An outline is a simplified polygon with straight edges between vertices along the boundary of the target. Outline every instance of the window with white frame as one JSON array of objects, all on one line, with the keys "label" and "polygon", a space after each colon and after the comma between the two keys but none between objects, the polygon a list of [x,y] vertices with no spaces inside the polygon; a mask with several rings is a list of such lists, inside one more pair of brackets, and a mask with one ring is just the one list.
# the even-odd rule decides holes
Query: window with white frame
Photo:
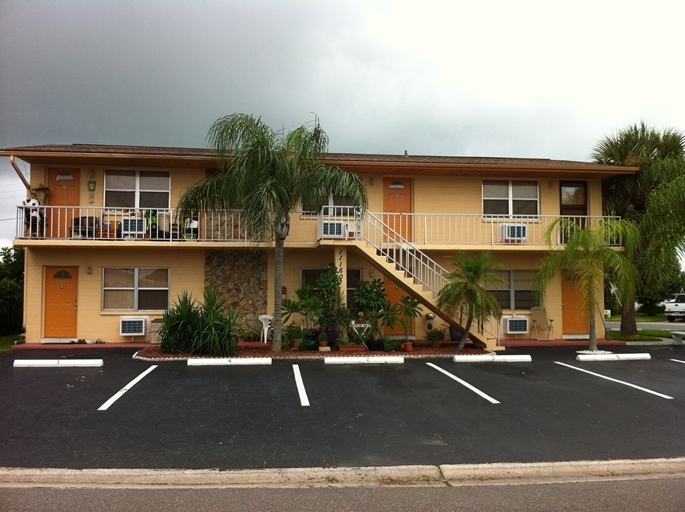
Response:
[{"label": "window with white frame", "polygon": [[105,170],[105,191],[104,206],[110,208],[166,209],[170,207],[170,172],[161,171]]},{"label": "window with white frame", "polygon": [[483,201],[483,214],[487,216],[499,216],[506,217],[515,215],[530,216],[539,216],[539,190],[538,183],[534,181],[490,180],[484,180],[482,193]]},{"label": "window with white frame", "polygon": [[[362,269],[350,269],[348,268],[346,273],[347,279],[347,289],[346,287],[347,305],[348,308],[355,308],[356,304],[354,301],[354,294],[359,283],[362,279]],[[312,286],[316,291],[316,282],[321,274],[327,269],[323,268],[317,268],[315,269],[301,269],[301,286]]]},{"label": "window with white frame", "polygon": [[132,311],[167,310],[169,306],[169,268],[164,268],[105,267],[103,271],[103,310],[125,310]]},{"label": "window with white frame", "polygon": [[536,272],[532,270],[509,270],[507,271],[500,271],[495,274],[502,280],[495,283],[485,285],[486,290],[496,297],[502,309],[506,310],[525,309],[529,309],[538,305],[534,292],[533,283]]}]

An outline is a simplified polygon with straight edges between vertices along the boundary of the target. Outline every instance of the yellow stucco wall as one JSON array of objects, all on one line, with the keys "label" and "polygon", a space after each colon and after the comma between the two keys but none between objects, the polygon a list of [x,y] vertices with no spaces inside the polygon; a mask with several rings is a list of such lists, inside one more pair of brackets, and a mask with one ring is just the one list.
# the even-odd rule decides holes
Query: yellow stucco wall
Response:
[{"label": "yellow stucco wall", "polygon": [[[45,293],[44,274],[45,266],[78,266],[78,293],[77,338],[90,339],[102,338],[107,342],[120,342],[131,341],[131,337],[119,337],[119,316],[149,316],[151,320],[162,317],[162,312],[102,311],[102,285],[103,267],[153,267],[170,269],[170,302],[174,302],[181,291],[191,292],[194,298],[201,299],[204,285],[204,250],[153,248],[138,249],[128,248],[77,249],[72,247],[68,249],[62,247],[31,249],[26,251],[26,298],[25,321],[27,342],[39,342],[44,336],[43,318]],[[134,341],[150,340],[150,333],[145,337],[136,337]],[[93,274],[87,274],[88,266],[92,268]]]}]

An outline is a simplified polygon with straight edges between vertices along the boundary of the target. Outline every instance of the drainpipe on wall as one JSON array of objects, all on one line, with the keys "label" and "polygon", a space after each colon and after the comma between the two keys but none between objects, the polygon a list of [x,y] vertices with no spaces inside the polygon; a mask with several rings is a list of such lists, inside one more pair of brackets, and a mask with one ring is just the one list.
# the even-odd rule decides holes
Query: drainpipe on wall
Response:
[{"label": "drainpipe on wall", "polygon": [[20,178],[27,190],[30,191],[31,189],[30,185],[27,181],[25,177],[17,165],[15,161],[15,159],[14,155],[10,155],[10,162],[11,164],[14,168],[17,174]]}]

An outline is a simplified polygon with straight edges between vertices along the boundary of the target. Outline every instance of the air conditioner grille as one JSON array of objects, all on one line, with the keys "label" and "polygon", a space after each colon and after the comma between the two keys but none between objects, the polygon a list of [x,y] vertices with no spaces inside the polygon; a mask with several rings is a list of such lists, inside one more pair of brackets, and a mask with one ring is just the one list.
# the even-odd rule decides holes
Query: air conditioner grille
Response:
[{"label": "air conditioner grille", "polygon": [[137,317],[120,317],[120,336],[142,336],[146,334],[146,332],[148,317],[139,316]]},{"label": "air conditioner grille", "polygon": [[527,317],[503,317],[504,325],[504,332],[508,334],[512,334],[529,333],[529,325]]},{"label": "air conditioner grille", "polygon": [[343,222],[324,222],[322,228],[323,236],[339,237],[343,236]]}]

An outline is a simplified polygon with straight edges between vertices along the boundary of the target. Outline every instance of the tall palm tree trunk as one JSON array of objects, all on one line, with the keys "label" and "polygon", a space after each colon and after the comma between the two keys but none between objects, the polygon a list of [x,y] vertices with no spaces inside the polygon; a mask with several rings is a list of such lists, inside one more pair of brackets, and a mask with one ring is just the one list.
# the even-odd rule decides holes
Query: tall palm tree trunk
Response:
[{"label": "tall palm tree trunk", "polygon": [[464,332],[461,340],[457,350],[459,352],[463,351],[464,348],[469,336],[471,327],[472,325],[473,319],[472,317],[468,317]]},{"label": "tall palm tree trunk", "polygon": [[277,237],[275,241],[274,276],[274,298],[273,329],[272,338],[273,344],[272,348],[275,353],[281,351],[282,325],[282,298],[283,272],[284,250],[284,238]]},{"label": "tall palm tree trunk", "polygon": [[635,299],[634,295],[632,295],[624,298],[622,306],[622,312],[620,329],[622,336],[633,336],[638,334],[636,323],[636,318]]}]

